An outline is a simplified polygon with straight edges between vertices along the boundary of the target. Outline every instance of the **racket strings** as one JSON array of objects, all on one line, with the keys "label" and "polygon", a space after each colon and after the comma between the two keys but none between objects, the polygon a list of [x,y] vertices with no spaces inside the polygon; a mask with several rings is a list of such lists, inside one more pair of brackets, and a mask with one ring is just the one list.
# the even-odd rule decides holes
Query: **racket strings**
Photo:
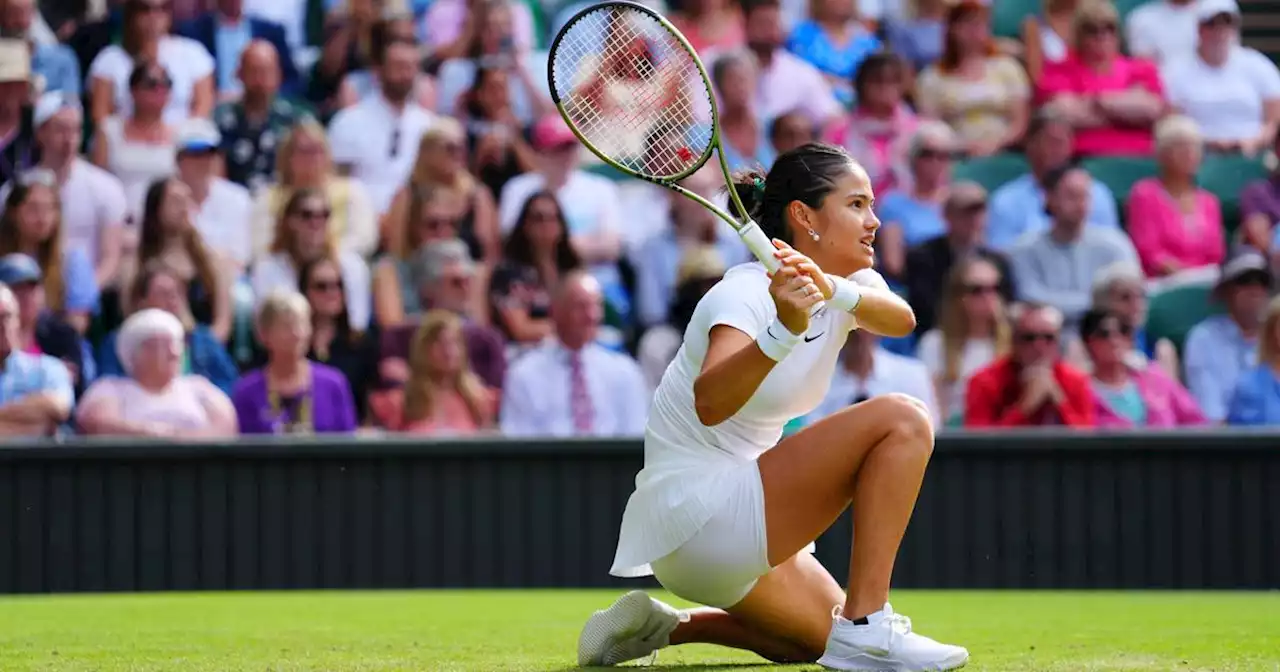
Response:
[{"label": "racket strings", "polygon": [[713,130],[709,116],[710,94],[695,58],[664,24],[641,11],[613,6],[584,15],[564,31],[552,57],[552,86],[568,119],[594,152],[649,177],[678,176],[699,163],[711,145]]}]

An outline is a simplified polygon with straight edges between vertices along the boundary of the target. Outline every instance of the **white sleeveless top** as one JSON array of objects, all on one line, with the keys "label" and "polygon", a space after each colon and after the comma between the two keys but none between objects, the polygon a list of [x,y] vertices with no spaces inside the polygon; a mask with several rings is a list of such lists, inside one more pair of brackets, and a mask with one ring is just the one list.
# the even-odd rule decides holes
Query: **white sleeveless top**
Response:
[{"label": "white sleeveless top", "polygon": [[121,419],[132,422],[161,424],[181,430],[186,429],[194,430],[208,428],[209,417],[202,400],[209,384],[197,376],[179,376],[162,393],[152,393],[143,388],[134,379],[121,377],[103,379],[92,386],[92,395],[107,394],[119,398],[119,412]]},{"label": "white sleeveless top", "polygon": [[701,529],[723,499],[715,486],[723,475],[758,457],[780,440],[786,422],[812,412],[824,398],[835,370],[841,349],[856,322],[850,313],[828,309],[812,318],[804,339],[784,360],[775,366],[741,410],[725,422],[710,428],[702,424],[695,413],[693,387],[706,355],[712,326],[726,324],[754,337],[776,318],[776,309],[768,292],[769,280],[763,265],[754,262],[733,267],[700,301],[686,331],[684,342],[657,388],[649,414],[645,440],[645,467],[636,477],[636,488],[627,505],[611,574],[625,578],[652,574],[647,564],[674,551]]},{"label": "white sleeveless top", "polygon": [[124,133],[124,121],[122,117],[113,115],[103,120],[101,130],[108,147],[106,168],[122,182],[126,194],[130,201],[130,211],[140,215],[142,203],[146,190],[152,181],[174,174],[176,168],[175,157],[175,148],[172,143],[150,144],[127,139]]}]

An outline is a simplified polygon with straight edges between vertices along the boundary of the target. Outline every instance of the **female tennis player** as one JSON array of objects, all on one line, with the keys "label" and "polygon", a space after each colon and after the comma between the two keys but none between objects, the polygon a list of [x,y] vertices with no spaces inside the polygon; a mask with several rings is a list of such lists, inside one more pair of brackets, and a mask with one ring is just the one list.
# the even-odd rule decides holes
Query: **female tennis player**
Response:
[{"label": "female tennis player", "polygon": [[[814,142],[779,155],[767,177],[755,173],[736,179],[734,187],[764,232],[774,239],[781,267],[771,276],[759,262],[736,266],[699,302],[680,349],[656,391],[645,438],[645,464],[626,508],[612,574],[623,577],[654,575],[673,594],[708,607],[681,611],[635,590],[590,618],[579,636],[580,665],[611,665],[639,658],[672,644],[711,643],[750,650],[776,662],[813,662],[838,670],[952,670],[967,663],[968,651],[913,633],[909,619],[894,612],[888,602],[891,572],[933,448],[933,428],[924,403],[903,395],[887,395],[859,403],[779,441],[785,422],[812,411],[824,396],[848,333],[856,326],[891,337],[908,335],[916,325],[912,311],[873,270],[873,242],[880,223],[873,212],[874,197],[867,173],[842,149]],[[847,593],[812,555],[814,541],[852,503],[854,527]]]}]

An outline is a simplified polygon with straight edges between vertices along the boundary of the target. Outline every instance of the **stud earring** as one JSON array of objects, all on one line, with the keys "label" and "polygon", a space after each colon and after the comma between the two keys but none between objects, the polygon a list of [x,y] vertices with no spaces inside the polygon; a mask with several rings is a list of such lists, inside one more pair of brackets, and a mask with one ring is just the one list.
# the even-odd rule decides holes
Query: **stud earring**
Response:
[{"label": "stud earring", "polygon": [[816,242],[819,241],[820,237],[818,233],[812,229],[809,229],[809,234],[812,240]]}]

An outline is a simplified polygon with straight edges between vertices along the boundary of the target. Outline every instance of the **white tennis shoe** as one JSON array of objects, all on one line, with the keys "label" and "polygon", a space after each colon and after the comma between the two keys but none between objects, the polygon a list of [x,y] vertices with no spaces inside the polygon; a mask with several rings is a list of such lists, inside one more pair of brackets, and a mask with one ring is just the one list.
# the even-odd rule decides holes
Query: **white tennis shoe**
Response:
[{"label": "white tennis shoe", "polygon": [[833,612],[833,625],[824,654],[818,663],[828,669],[846,671],[938,672],[961,668],[968,662],[968,652],[964,648],[940,643],[912,631],[911,622],[908,617],[895,613],[887,602],[882,610],[867,616],[868,625],[857,625],[841,616],[839,606]]},{"label": "white tennis shoe", "polygon": [[607,609],[597,611],[588,619],[581,632],[578,645],[578,662],[580,666],[611,666],[648,656],[669,645],[670,635],[680,623],[688,618],[686,614],[649,596],[644,591],[628,592]]}]

